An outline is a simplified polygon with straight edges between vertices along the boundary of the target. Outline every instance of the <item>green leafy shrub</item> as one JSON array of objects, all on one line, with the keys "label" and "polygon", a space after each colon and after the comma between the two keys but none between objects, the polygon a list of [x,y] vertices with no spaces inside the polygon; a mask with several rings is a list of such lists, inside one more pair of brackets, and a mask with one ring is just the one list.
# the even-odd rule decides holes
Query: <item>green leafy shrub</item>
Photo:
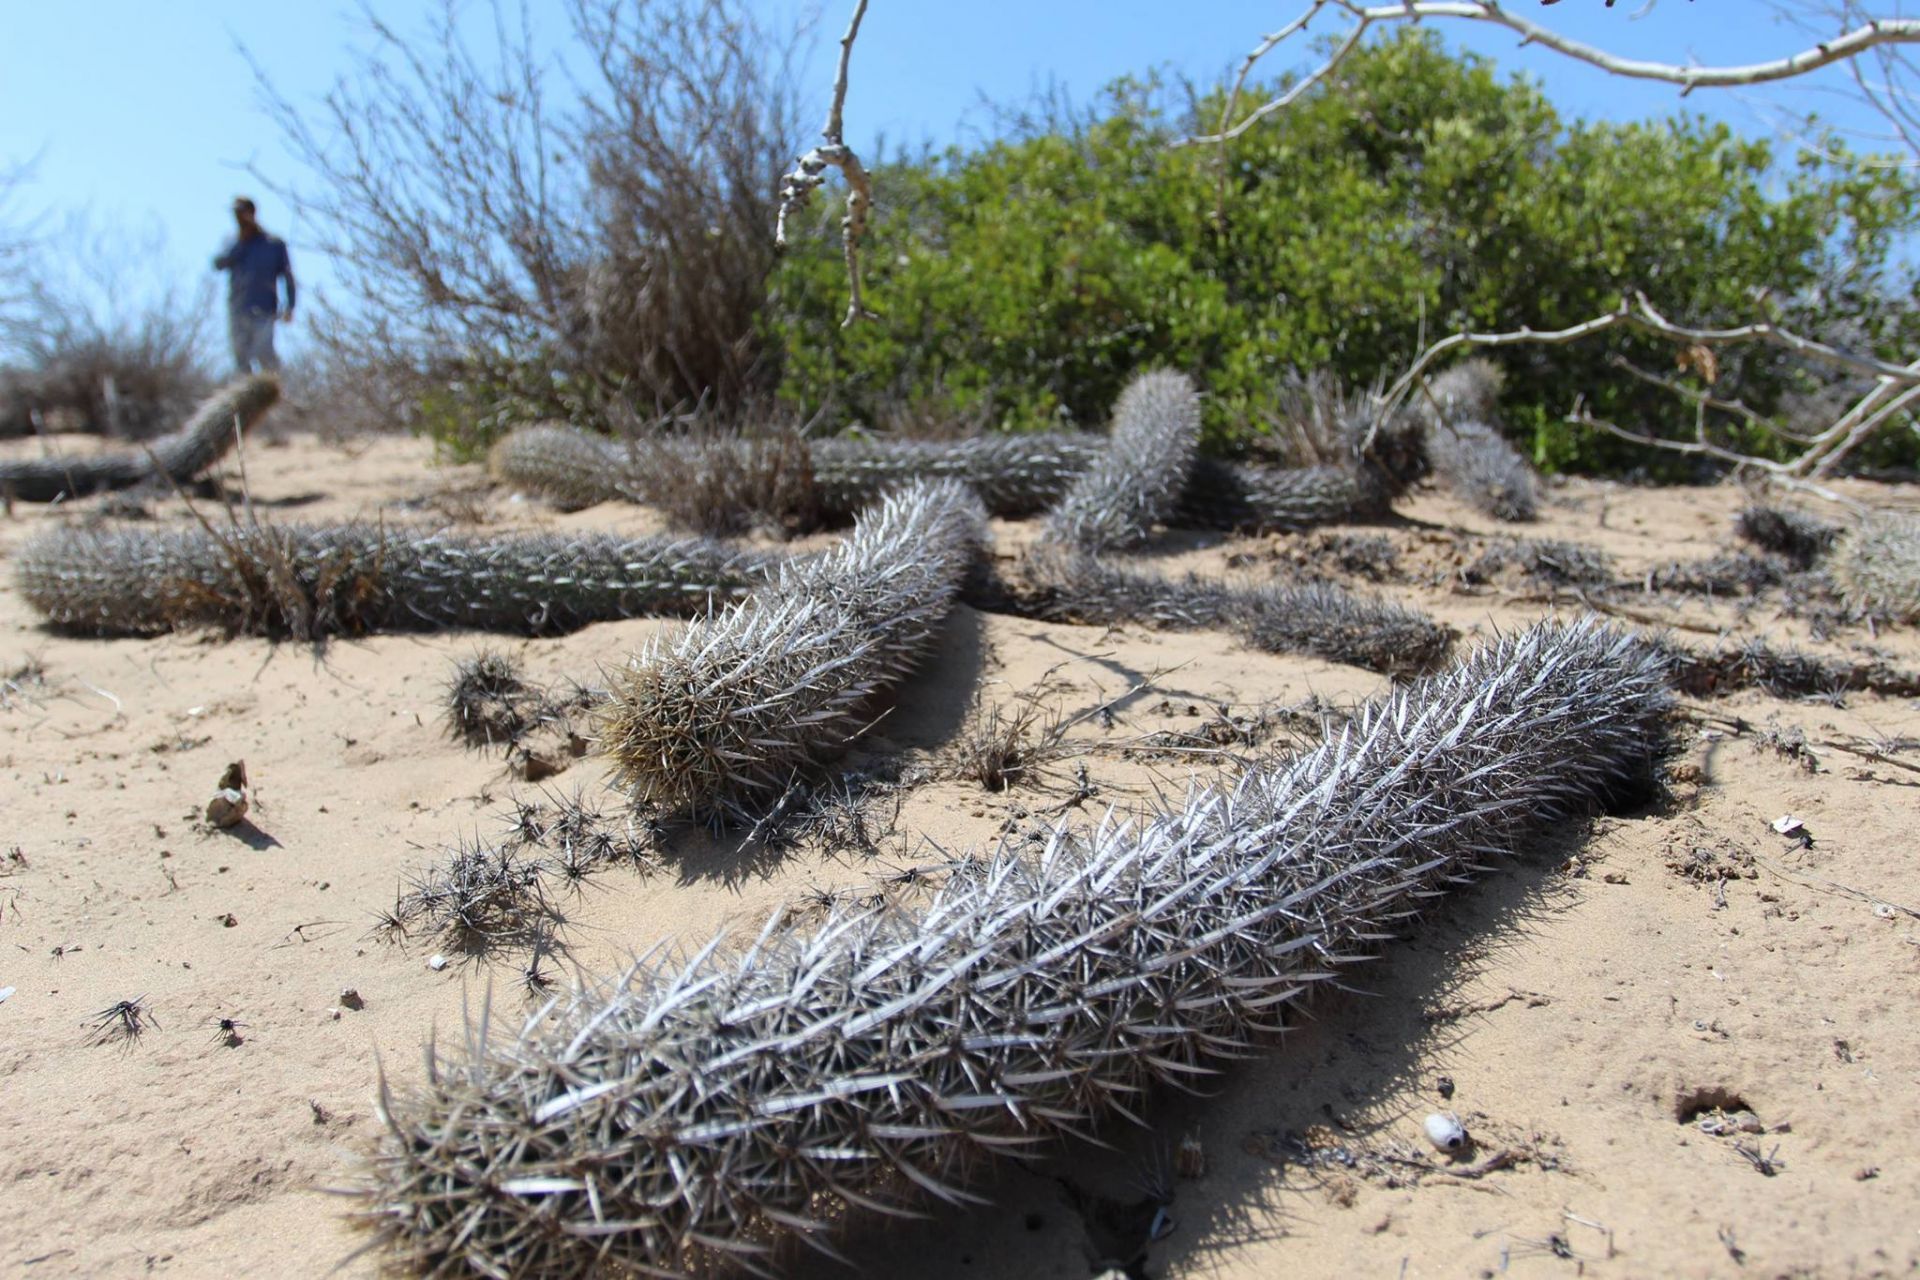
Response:
[{"label": "green leafy shrub", "polygon": [[[1846,326],[1853,341],[1893,356],[1916,335],[1892,278],[1895,233],[1913,223],[1914,179],[1836,150],[1780,170],[1769,147],[1693,116],[1626,125],[1564,122],[1532,81],[1498,78],[1488,60],[1448,53],[1434,33],[1410,30],[1355,55],[1323,86],[1222,149],[1169,144],[1220,119],[1221,100],[1201,98],[1176,117],[1152,83],[1122,82],[1090,119],[878,171],[879,208],[868,245],[868,288],[882,320],[840,329],[845,283],[836,237],[824,223],[775,273],[765,322],[783,359],[782,393],[807,411],[830,402],[871,421],[897,403],[936,401],[1014,431],[1099,419],[1133,370],[1154,364],[1193,372],[1207,391],[1206,440],[1214,449],[1247,447],[1265,431],[1286,369],[1327,367],[1358,384],[1404,369],[1426,338],[1460,328],[1564,327],[1608,310],[1635,287],[1683,324],[1732,324],[1767,316],[1816,333]],[[1675,375],[1673,345],[1641,335],[1616,334],[1575,346],[1501,351],[1509,436],[1543,469],[1680,469],[1682,462],[1564,423],[1577,394],[1598,415],[1639,430],[1678,435],[1693,428],[1687,405],[1617,363],[1704,386],[1697,372]],[[1825,385],[1785,352],[1753,347],[1720,350],[1714,392],[1771,413]],[[1781,446],[1763,431],[1729,425],[1728,443],[1763,454]]]}]

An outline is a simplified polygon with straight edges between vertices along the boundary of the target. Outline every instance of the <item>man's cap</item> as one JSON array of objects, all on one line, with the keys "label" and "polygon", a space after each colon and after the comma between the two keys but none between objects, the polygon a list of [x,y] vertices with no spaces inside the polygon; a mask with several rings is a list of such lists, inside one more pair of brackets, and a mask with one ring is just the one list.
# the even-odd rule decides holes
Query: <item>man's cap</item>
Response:
[{"label": "man's cap", "polygon": [[255,202],[249,197],[243,195],[237,197],[233,200],[232,207],[236,212],[243,210],[249,212],[256,212]]}]

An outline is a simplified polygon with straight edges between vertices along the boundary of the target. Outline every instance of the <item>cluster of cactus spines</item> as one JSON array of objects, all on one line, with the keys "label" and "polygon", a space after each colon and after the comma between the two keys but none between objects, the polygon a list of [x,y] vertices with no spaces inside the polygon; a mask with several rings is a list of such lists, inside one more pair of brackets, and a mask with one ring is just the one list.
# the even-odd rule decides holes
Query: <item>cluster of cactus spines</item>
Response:
[{"label": "cluster of cactus spines", "polygon": [[391,941],[427,936],[463,952],[476,953],[514,946],[548,947],[566,923],[563,896],[585,888],[593,876],[613,865],[646,866],[643,844],[626,823],[618,827],[578,794],[542,802],[516,801],[506,817],[504,834],[491,840],[477,836],[443,848],[433,862],[410,873],[390,910],[380,914],[378,928]]},{"label": "cluster of cactus spines", "polygon": [[1881,660],[1832,658],[1791,650],[1776,650],[1758,640],[1711,650],[1698,650],[1669,641],[1659,646],[1669,665],[1675,687],[1686,694],[1705,698],[1756,688],[1779,698],[1828,698],[1849,693],[1872,693],[1888,697],[1920,697],[1920,671],[1899,668]]},{"label": "cluster of cactus spines", "polygon": [[553,635],[597,621],[657,614],[690,614],[744,594],[766,581],[778,557],[696,538],[537,534],[474,536],[417,528],[348,524],[331,526],[238,525],[217,534],[207,529],[59,528],[32,538],[15,558],[16,580],[25,599],[57,626],[100,634],[149,634],[194,626],[308,638],[337,633],[464,628]]},{"label": "cluster of cactus spines", "polygon": [[1389,674],[1430,670],[1448,651],[1452,633],[1419,612],[1379,599],[1363,598],[1326,583],[1239,585],[1190,577],[1182,579],[1131,568],[1085,551],[1042,545],[1021,562],[1029,593],[1012,603],[1019,611],[1049,620],[1097,625],[1135,623],[1171,629],[1224,629],[1264,652],[1304,653]]},{"label": "cluster of cactus spines", "polygon": [[1608,585],[1616,576],[1612,560],[1604,551],[1583,544],[1555,539],[1526,539],[1515,542],[1499,543],[1489,547],[1462,572],[1469,582],[1489,582],[1510,568],[1516,570],[1525,578],[1552,586],[1597,587]]},{"label": "cluster of cactus spines", "polygon": [[605,1271],[686,1275],[732,1259],[765,1269],[787,1241],[825,1246],[833,1225],[855,1211],[904,1211],[914,1198],[956,1199],[970,1166],[1133,1112],[1142,1089],[1158,1081],[1186,1083],[1212,1059],[1235,1056],[1282,1023],[1287,1007],[1370,954],[1434,897],[1574,814],[1637,796],[1650,784],[1669,702],[1661,660],[1640,641],[1598,625],[1547,623],[1487,646],[1452,670],[1379,698],[1315,749],[1130,821],[1061,819],[1029,860],[1013,848],[955,863],[944,883],[914,903],[845,901],[813,923],[778,913],[748,945],[649,958],[489,1044],[484,1018],[460,1057],[442,1057],[419,1088],[396,1098],[383,1080],[378,1106],[385,1125],[360,1214],[392,1261],[420,1273],[574,1277]]},{"label": "cluster of cactus spines", "polygon": [[629,463],[626,448],[605,437],[564,423],[542,422],[516,428],[493,444],[487,458],[488,472],[497,480],[549,500],[563,509],[574,510],[630,496],[624,482]]},{"label": "cluster of cactus spines", "polygon": [[1509,522],[1531,521],[1538,516],[1538,485],[1533,469],[1496,428],[1498,401],[1503,379],[1499,368],[1482,357],[1450,367],[1416,393],[1411,409],[1424,426],[1424,444],[1431,470],[1461,498],[1484,513]]},{"label": "cluster of cactus spines", "polygon": [[873,696],[907,674],[944,618],[985,537],[985,516],[976,498],[955,480],[910,484],[861,515],[846,540],[816,558],[785,563],[766,584],[727,611],[654,639],[615,676],[612,694],[601,715],[597,735],[620,781],[639,801],[667,812],[743,816],[783,791],[797,776],[846,743],[870,721]]},{"label": "cluster of cactus spines", "polygon": [[1646,574],[1641,585],[1649,591],[1705,595],[1754,595],[1787,579],[1790,566],[1778,557],[1736,552],[1657,566]]},{"label": "cluster of cactus spines", "polygon": [[1920,621],[1920,517],[1900,512],[1877,512],[1866,517],[1841,540],[1833,567],[1834,577],[1855,604],[1869,614],[1901,622]]},{"label": "cluster of cactus spines", "polygon": [[1736,521],[1736,531],[1740,537],[1787,559],[1800,569],[1808,569],[1824,557],[1838,541],[1842,533],[1841,527],[1800,510],[1756,503],[1743,508]]},{"label": "cluster of cactus spines", "polygon": [[235,446],[236,434],[251,430],[280,399],[280,381],[271,374],[249,375],[221,388],[196,408],[179,430],[150,440],[143,449],[119,450],[92,456],[60,456],[0,461],[0,493],[22,501],[47,502],[159,480],[182,484],[196,479]]},{"label": "cluster of cactus spines", "polygon": [[1200,428],[1200,397],[1189,378],[1175,371],[1158,370],[1136,375],[1123,391],[1116,405],[1107,448],[1069,488],[1047,517],[1047,538],[1094,552],[1135,546],[1149,537],[1155,524],[1172,516],[1197,454]]},{"label": "cluster of cactus spines", "polygon": [[516,742],[528,727],[531,707],[539,701],[539,695],[524,679],[518,662],[502,652],[483,649],[457,663],[447,689],[447,724],[454,736],[472,745],[488,747]]}]

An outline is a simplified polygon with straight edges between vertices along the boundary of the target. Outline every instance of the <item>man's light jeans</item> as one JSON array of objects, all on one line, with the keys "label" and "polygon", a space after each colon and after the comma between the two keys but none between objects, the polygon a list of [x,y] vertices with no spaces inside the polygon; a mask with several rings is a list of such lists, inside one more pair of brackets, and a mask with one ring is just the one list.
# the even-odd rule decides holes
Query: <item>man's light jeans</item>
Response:
[{"label": "man's light jeans", "polygon": [[230,313],[230,337],[235,364],[240,373],[278,371],[280,364],[273,343],[275,315],[236,310]]}]

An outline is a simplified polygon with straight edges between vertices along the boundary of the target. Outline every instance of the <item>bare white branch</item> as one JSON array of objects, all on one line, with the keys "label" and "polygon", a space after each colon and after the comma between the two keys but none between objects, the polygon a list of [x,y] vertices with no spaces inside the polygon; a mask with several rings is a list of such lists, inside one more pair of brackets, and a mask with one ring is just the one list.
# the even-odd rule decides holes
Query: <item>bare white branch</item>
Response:
[{"label": "bare white branch", "polygon": [[840,52],[831,103],[822,133],[823,143],[804,154],[783,181],[776,224],[776,248],[783,250],[788,246],[788,216],[807,205],[813,192],[823,184],[827,167],[839,168],[848,185],[847,211],[841,222],[843,247],[849,277],[850,299],[843,327],[874,314],[864,306],[859,251],[872,202],[870,177],[854,151],[844,143],[843,117],[851,52],[869,0],[858,0],[848,27],[840,41]]},{"label": "bare white branch", "polygon": [[[1785,58],[1739,66],[1703,67],[1622,58],[1563,35],[1506,9],[1496,0],[1414,0],[1370,6],[1351,0],[1314,0],[1301,17],[1262,40],[1243,62],[1217,133],[1187,138],[1184,144],[1225,143],[1282,108],[1331,73],[1357,47],[1365,32],[1376,24],[1446,18],[1489,23],[1515,32],[1524,44],[1537,44],[1617,76],[1680,85],[1683,96],[1696,88],[1758,85],[1793,78],[1854,58],[1873,49],[1920,43],[1920,19],[1870,18],[1853,29]],[[1307,29],[1312,20],[1327,9],[1346,16],[1354,24],[1333,54],[1283,94],[1263,104],[1237,124],[1230,121],[1240,90],[1255,64],[1280,45]]]}]

